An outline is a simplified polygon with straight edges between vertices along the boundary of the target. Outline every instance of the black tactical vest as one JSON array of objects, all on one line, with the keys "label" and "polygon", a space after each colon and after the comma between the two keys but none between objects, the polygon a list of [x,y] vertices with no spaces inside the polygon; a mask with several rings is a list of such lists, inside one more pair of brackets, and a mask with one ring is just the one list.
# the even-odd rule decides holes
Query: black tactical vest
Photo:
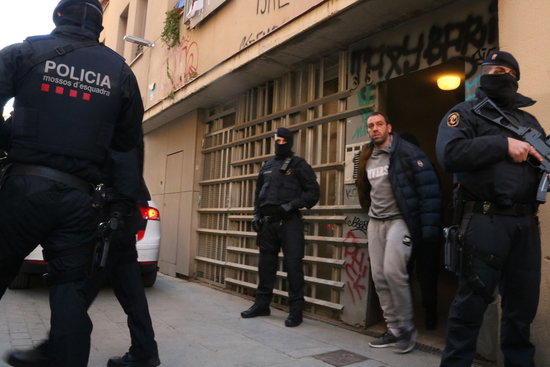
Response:
[{"label": "black tactical vest", "polygon": [[[35,66],[18,80],[14,108],[12,139],[12,150],[19,146],[36,151],[64,155],[69,157],[94,161],[100,163],[104,161],[119,113],[121,104],[121,84],[120,77],[124,59],[106,47],[99,45],[80,48],[61,56],[53,57]],[[60,38],[49,35],[29,38],[25,41],[30,43],[34,51],[34,57],[50,52],[55,49],[70,44],[77,44],[79,41]]]},{"label": "black tactical vest", "polygon": [[259,203],[259,207],[266,205],[281,205],[289,202],[301,196],[303,191],[296,169],[296,163],[300,158],[294,157],[290,166],[284,173],[280,169],[285,160],[270,159],[262,168],[260,172],[263,177],[263,185],[259,190],[259,194],[257,199]]}]

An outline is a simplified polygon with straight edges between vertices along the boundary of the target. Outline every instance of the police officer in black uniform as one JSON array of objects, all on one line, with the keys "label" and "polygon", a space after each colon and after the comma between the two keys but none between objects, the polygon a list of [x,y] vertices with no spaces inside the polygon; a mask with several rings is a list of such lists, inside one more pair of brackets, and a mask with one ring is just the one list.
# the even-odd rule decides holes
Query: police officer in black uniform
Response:
[{"label": "police officer in black uniform", "polygon": [[[141,277],[136,246],[136,235],[139,230],[145,230],[147,222],[142,216],[138,206],[147,206],[151,196],[142,177],[139,190],[135,196],[139,198],[132,210],[122,225],[122,230],[114,233],[113,241],[110,252],[106,269],[91,279],[88,291],[91,303],[108,277],[110,278],[114,293],[127,316],[127,322],[130,333],[131,343],[130,350],[121,357],[113,357],[109,359],[107,367],[155,367],[160,365],[158,350],[147,301]],[[141,140],[137,150],[140,173],[143,173],[143,145]],[[116,162],[111,163],[116,167]]]},{"label": "police officer in black uniform", "polygon": [[[90,306],[104,284],[109,278],[114,292],[127,317],[127,322],[130,333],[131,343],[129,351],[121,357],[113,357],[108,360],[107,367],[155,367],[159,365],[158,348],[156,341],[140,271],[136,246],[136,235],[138,231],[146,229],[147,220],[142,217],[139,207],[148,205],[148,201],[151,197],[144,180],[142,178],[137,197],[140,198],[125,218],[123,223],[116,223],[120,227],[115,231],[106,234],[110,241],[110,247],[108,252],[107,261],[104,268],[95,263],[93,271],[82,288],[85,296],[86,303]],[[45,340],[33,348],[26,350],[11,350],[6,359],[11,366],[39,367],[48,363],[49,359],[47,352],[49,341]],[[108,187],[113,186],[113,178],[111,174],[114,159],[110,159],[104,171],[104,184]],[[105,223],[109,220],[110,208],[110,197],[111,189],[106,189],[107,202],[102,209],[101,220]],[[143,160],[143,145],[141,140],[137,153],[142,172]],[[134,186],[126,189],[135,190]],[[121,158],[126,159],[125,154]]]},{"label": "police officer in black uniform", "polygon": [[255,194],[255,211],[252,223],[253,229],[258,232],[257,241],[260,250],[258,267],[259,277],[259,283],[254,304],[247,310],[240,313],[243,318],[271,315],[269,306],[272,298],[278,264],[278,253],[282,248],[284,256],[283,268],[287,273],[289,288],[289,305],[290,313],[285,322],[285,326],[292,327],[300,325],[302,321],[302,313],[304,301],[304,277],[302,260],[304,255],[304,226],[299,209],[305,207],[309,209],[319,201],[320,190],[313,168],[303,158],[295,156],[292,151],[293,135],[291,131],[285,128],[278,128],[275,135],[275,157],[264,164],[259,173],[257,180]]},{"label": "police officer in black uniform", "polygon": [[536,101],[517,93],[520,70],[518,62],[511,54],[503,51],[496,51],[489,54],[483,63],[481,80],[474,99],[458,104],[443,119],[439,128],[436,149],[439,160],[447,171],[453,173],[462,197],[457,203],[464,208],[460,225],[465,253],[465,263],[459,279],[459,288],[449,311],[449,323],[445,347],[441,363],[442,367],[466,367],[472,364],[476,347],[476,342],[485,311],[497,286],[502,297],[501,344],[505,366],[534,367],[534,345],[529,341],[530,326],[536,314],[539,296],[541,261],[540,232],[537,214],[536,192],[542,173],[526,160],[540,161],[541,157],[531,145],[474,111],[474,107],[487,97],[505,114],[514,118],[523,125],[545,133],[533,115],[519,109],[533,105]]},{"label": "police officer in black uniform", "polygon": [[99,213],[94,206],[93,186],[98,183],[110,149],[121,157],[113,167],[114,191],[111,216],[125,218],[137,198],[128,196],[123,188],[139,183],[139,172],[135,148],[139,142],[143,107],[136,79],[122,57],[98,42],[102,26],[102,7],[98,0],[61,0],[52,15],[56,27],[50,35],[27,38],[23,43],[12,45],[0,51],[0,107],[9,99],[15,97],[8,159],[11,164],[0,192],[0,292],[2,296],[17,273],[23,259],[40,243],[43,247],[48,266],[47,282],[50,286],[51,330],[48,348],[49,366],[85,367],[89,358],[91,324],[83,289],[90,266]]}]

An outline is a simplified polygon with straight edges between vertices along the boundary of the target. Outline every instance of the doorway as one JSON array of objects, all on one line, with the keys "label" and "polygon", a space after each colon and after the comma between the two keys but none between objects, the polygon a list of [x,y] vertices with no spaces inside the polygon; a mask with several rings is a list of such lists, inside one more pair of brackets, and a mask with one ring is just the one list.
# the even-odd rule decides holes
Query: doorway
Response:
[{"label": "doorway", "polygon": [[[417,144],[427,156],[434,166],[440,179],[443,198],[442,202],[443,222],[444,226],[449,225],[452,219],[451,199],[452,195],[452,175],[446,173],[437,160],[435,150],[435,145],[439,123],[453,106],[464,100],[465,93],[464,82],[464,70],[465,66],[463,60],[451,60],[449,62],[387,81],[380,84],[379,100],[381,110],[386,111],[395,132]],[[412,279],[415,316],[415,323],[419,331],[419,342],[442,350],[444,346],[444,338],[446,327],[448,310],[454,296],[457,286],[456,276],[444,270],[443,263],[443,244],[433,255],[435,264],[434,276],[437,280],[437,312],[429,311],[424,307],[418,268],[423,263],[417,260]],[[457,89],[450,91],[443,91],[437,87],[437,78],[444,74],[455,74],[461,77],[461,84]],[[437,314],[437,328],[433,329],[427,325],[427,314],[432,314]]]},{"label": "doorway", "polygon": [[163,217],[161,223],[161,228],[162,234],[159,261],[160,271],[171,276],[176,276],[177,252],[181,242],[181,233],[183,229],[180,225],[180,214],[182,206],[182,184],[183,172],[184,152],[181,150],[167,155],[166,160],[165,179],[163,204]]}]

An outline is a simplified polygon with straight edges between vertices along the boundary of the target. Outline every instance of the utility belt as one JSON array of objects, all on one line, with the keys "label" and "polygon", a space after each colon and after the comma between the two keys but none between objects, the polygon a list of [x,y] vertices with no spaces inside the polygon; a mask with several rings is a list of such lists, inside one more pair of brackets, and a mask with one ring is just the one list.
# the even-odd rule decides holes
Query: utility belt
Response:
[{"label": "utility belt", "polygon": [[473,214],[512,216],[519,216],[536,215],[537,209],[537,204],[515,204],[509,207],[500,207],[493,203],[488,202],[470,201],[462,201],[461,208],[462,214],[460,223],[444,228],[445,244],[444,259],[445,269],[453,272],[464,279],[473,290],[475,292],[483,297],[486,303],[493,302],[493,295],[489,294],[485,284],[477,273],[473,271],[473,261],[478,260],[496,270],[500,271],[504,265],[505,259],[493,253],[484,251],[471,244],[466,242],[464,236]]},{"label": "utility belt", "polygon": [[276,205],[266,205],[261,207],[260,212],[263,221],[267,223],[277,222],[287,220],[295,215],[301,216],[300,211],[298,210],[294,210],[283,214],[280,206]]},{"label": "utility belt", "polygon": [[466,247],[464,241],[464,235],[473,214],[512,216],[522,216],[537,215],[538,204],[520,204],[518,203],[508,207],[500,207],[493,203],[476,201],[464,201],[462,216],[460,223],[444,228],[445,245],[444,258],[445,269],[460,274],[467,272],[468,261],[468,257],[476,257],[494,268],[499,269],[503,266],[502,259],[492,254],[483,252],[478,249]]},{"label": "utility belt", "polygon": [[52,180],[80,190],[86,193],[91,194],[94,189],[94,185],[78,177],[53,168],[39,165],[34,165],[17,163],[13,163],[7,174],[11,176],[16,175],[26,175],[37,176]]},{"label": "utility belt", "polygon": [[263,216],[263,218],[262,218],[265,223],[269,223],[278,222],[285,220],[289,218],[289,216]]},{"label": "utility belt", "polygon": [[536,215],[538,211],[538,204],[534,203],[528,204],[517,203],[507,207],[498,206],[497,204],[486,201],[465,201],[464,204],[464,213],[474,213],[488,215],[517,216],[527,216]]}]

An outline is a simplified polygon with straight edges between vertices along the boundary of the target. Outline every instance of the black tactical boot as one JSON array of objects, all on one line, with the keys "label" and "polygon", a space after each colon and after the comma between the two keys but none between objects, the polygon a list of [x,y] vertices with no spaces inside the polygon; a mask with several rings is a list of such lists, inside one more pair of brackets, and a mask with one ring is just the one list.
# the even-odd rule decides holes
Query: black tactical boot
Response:
[{"label": "black tactical boot", "polygon": [[15,367],[43,367],[48,365],[47,346],[47,341],[45,341],[31,349],[25,350],[19,350],[17,349],[9,351],[6,356],[5,359],[8,365]]},{"label": "black tactical boot", "polygon": [[160,361],[157,355],[149,358],[143,358],[141,359],[133,356],[131,353],[127,352],[124,356],[120,357],[114,357],[110,358],[107,364],[107,367],[156,367],[160,365]]},{"label": "black tactical boot", "polygon": [[304,301],[302,300],[295,300],[290,302],[289,307],[289,315],[285,321],[285,326],[290,327],[295,327],[301,324],[303,320],[302,309],[303,309]]},{"label": "black tactical boot", "polygon": [[302,323],[303,319],[302,314],[301,312],[291,312],[285,321],[285,326],[288,327],[294,327],[298,326]]},{"label": "black tactical boot", "polygon": [[241,317],[244,318],[251,318],[259,316],[269,316],[270,314],[270,310],[269,306],[262,306],[255,303],[247,310],[241,312]]}]

